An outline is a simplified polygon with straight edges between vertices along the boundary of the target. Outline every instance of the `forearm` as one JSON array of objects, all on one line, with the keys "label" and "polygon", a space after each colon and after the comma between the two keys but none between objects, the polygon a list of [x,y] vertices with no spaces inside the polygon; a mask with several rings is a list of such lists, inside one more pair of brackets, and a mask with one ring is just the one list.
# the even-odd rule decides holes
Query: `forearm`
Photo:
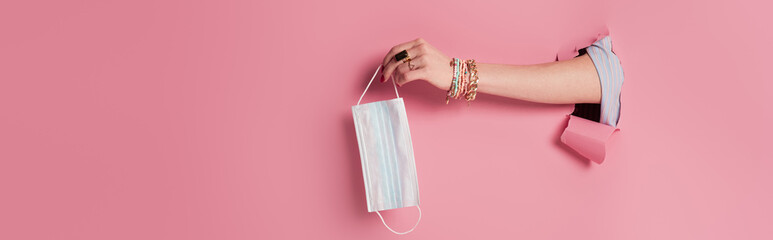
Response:
[{"label": "forearm", "polygon": [[587,54],[579,57],[563,61],[532,65],[511,65],[478,63],[478,91],[489,94],[534,102],[560,104],[585,103],[599,103],[601,99],[601,88],[597,72],[592,61]]}]

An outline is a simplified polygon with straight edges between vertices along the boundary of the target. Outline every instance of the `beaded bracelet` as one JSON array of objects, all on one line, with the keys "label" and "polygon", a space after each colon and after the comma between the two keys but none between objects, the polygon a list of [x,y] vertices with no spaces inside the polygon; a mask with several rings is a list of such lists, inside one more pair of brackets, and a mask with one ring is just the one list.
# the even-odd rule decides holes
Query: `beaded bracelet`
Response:
[{"label": "beaded bracelet", "polygon": [[447,93],[446,100],[446,105],[451,98],[456,99],[462,96],[469,102],[475,99],[477,92],[477,81],[478,83],[477,68],[474,59],[463,61],[455,57],[450,63],[453,69],[451,85]]},{"label": "beaded bracelet", "polygon": [[458,87],[459,89],[460,67],[460,60],[457,58],[453,58],[449,65],[451,65],[453,70],[452,75],[452,80],[451,85],[447,93],[446,100],[446,104],[448,104],[450,98],[454,98],[458,97],[457,93]]},{"label": "beaded bracelet", "polygon": [[466,94],[468,82],[469,82],[467,78],[468,70],[467,64],[463,61],[462,61],[461,65],[461,69],[460,86],[460,90],[457,96],[457,98]]}]

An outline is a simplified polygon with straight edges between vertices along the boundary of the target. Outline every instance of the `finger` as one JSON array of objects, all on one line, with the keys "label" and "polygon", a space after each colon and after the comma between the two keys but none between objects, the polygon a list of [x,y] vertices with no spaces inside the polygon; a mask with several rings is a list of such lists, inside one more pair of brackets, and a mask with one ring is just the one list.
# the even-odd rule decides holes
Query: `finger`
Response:
[{"label": "finger", "polygon": [[[393,57],[392,60],[387,63],[382,69],[383,76],[391,76],[396,68],[398,66],[403,64],[403,61],[394,61]],[[413,60],[422,56],[421,48],[417,47],[421,45],[417,45],[412,48],[405,50],[408,52],[408,56]],[[387,80],[386,77],[382,78],[382,82]]]},{"label": "finger", "polygon": [[399,76],[396,81],[397,86],[401,86],[405,84],[416,80],[420,80],[425,78],[425,69],[415,69]]},{"label": "finger", "polygon": [[[407,42],[399,44],[391,48],[389,52],[387,53],[382,61],[382,66],[386,66],[387,64],[391,62],[395,62],[394,60],[394,56],[401,51],[412,48],[414,46],[418,44],[426,42],[423,39],[419,38],[414,40]],[[382,67],[382,73],[384,72]]]},{"label": "finger", "polygon": [[403,50],[409,49],[418,44],[424,42],[424,40],[420,38],[417,39],[399,44],[391,48],[389,52],[387,53],[382,62],[382,65],[386,65],[388,62],[393,61],[394,56],[399,52]]},{"label": "finger", "polygon": [[423,79],[425,71],[425,65],[422,58],[410,61],[413,66],[415,67],[411,70],[408,63],[403,64],[399,65],[395,71],[394,78],[395,83],[399,86],[401,86],[409,82],[416,80]]}]

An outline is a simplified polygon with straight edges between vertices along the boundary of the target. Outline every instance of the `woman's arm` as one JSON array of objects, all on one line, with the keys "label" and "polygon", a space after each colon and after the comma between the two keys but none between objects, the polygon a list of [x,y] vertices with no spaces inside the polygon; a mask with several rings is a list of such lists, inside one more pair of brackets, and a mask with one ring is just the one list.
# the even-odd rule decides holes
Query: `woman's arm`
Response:
[{"label": "woman's arm", "polygon": [[[532,65],[511,65],[478,63],[478,91],[489,94],[535,102],[561,104],[584,103],[599,103],[601,99],[601,88],[599,78],[593,63],[588,55],[584,55],[570,60]],[[422,39],[419,39],[394,46],[385,57],[384,61],[383,76],[392,76],[399,86],[415,80],[424,80],[443,90],[448,90],[451,84],[452,68],[449,63],[451,59]],[[394,61],[394,55],[403,50],[407,50],[414,70],[409,69],[408,64]],[[382,83],[387,80],[382,76]]]},{"label": "woman's arm", "polygon": [[478,70],[479,82],[478,91],[490,94],[534,102],[563,104],[578,103],[599,103],[601,98],[601,88],[598,75],[590,57],[586,54],[582,56],[568,60],[541,64],[520,66],[514,65],[488,64],[478,64]]}]

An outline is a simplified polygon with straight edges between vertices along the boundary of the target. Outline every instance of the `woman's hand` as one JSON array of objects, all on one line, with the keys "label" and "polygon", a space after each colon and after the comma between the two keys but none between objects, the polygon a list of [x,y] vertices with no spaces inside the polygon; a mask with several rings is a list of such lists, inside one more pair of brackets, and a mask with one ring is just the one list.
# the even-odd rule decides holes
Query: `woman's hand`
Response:
[{"label": "woman's hand", "polygon": [[[423,39],[419,38],[415,40],[397,45],[392,48],[385,57],[382,64],[382,76],[381,81],[385,83],[389,76],[394,79],[399,87],[409,82],[416,80],[424,80],[438,88],[443,90],[448,89],[451,83],[452,73],[451,59],[438,50]],[[396,62],[394,56],[403,50],[407,51],[412,67],[402,61]]]}]

